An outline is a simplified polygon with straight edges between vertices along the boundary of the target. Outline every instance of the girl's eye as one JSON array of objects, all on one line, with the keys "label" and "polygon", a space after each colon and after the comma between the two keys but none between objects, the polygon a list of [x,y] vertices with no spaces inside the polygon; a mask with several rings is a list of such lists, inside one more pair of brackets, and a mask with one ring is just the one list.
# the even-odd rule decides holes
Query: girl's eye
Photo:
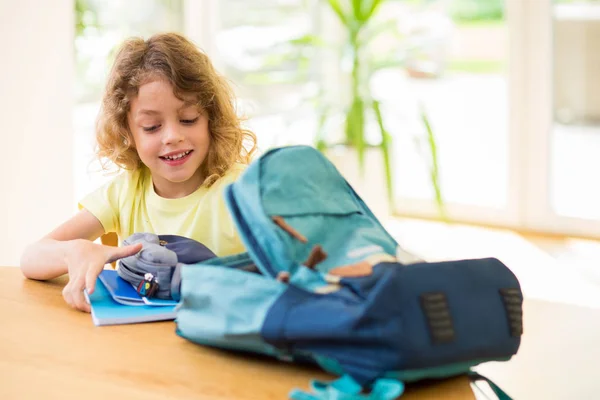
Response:
[{"label": "girl's eye", "polygon": [[179,121],[184,124],[191,125],[197,122],[199,118],[200,117],[197,117],[193,119],[183,119]]},{"label": "girl's eye", "polygon": [[155,126],[147,127],[143,127],[143,130],[146,132],[151,132],[156,130],[161,126],[159,125],[153,125]]}]

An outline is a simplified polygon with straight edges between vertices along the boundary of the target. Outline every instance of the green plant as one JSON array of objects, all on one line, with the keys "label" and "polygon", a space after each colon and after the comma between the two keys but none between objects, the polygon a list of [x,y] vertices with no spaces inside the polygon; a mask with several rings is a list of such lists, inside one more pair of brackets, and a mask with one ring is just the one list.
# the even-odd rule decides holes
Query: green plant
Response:
[{"label": "green plant", "polygon": [[[307,15],[322,15],[321,11],[330,11],[340,23],[343,38],[342,43],[326,33],[315,34],[306,32],[297,36],[276,38],[268,50],[246,52],[259,65],[249,72],[244,64],[236,65],[229,72],[250,89],[252,98],[263,104],[269,102],[278,103],[274,107],[289,127],[301,119],[316,117],[316,129],[315,146],[322,152],[333,146],[341,144],[357,149],[359,169],[364,173],[365,154],[368,148],[377,148],[382,153],[387,193],[390,206],[394,205],[392,157],[393,136],[384,112],[390,105],[372,95],[370,84],[374,75],[385,68],[399,69],[409,62],[410,57],[419,46],[399,32],[395,18],[380,18],[381,5],[395,0],[313,0],[304,2],[303,8]],[[439,181],[438,153],[435,136],[423,109],[420,118],[423,127],[419,150],[430,166],[429,173],[435,198],[441,213],[443,204]],[[331,96],[324,84],[329,77],[321,75],[317,70],[322,66],[324,51],[330,60],[332,54],[339,55],[339,66],[342,71],[347,64],[346,96]],[[309,82],[317,84],[317,93],[307,91],[301,93],[294,108],[280,101],[279,93],[285,89],[296,90]],[[412,7],[420,6],[432,0],[396,0]],[[377,45],[381,41],[393,44],[383,51]],[[342,131],[343,139],[332,138],[332,134],[338,135]],[[335,126],[343,120],[341,129]],[[274,87],[279,90],[270,91]]]},{"label": "green plant", "polygon": [[504,17],[504,6],[505,0],[454,0],[452,4],[450,12],[454,20],[458,22],[489,21],[493,21],[502,20]]},{"label": "green plant", "polygon": [[[381,34],[394,32],[396,41],[401,42],[403,38],[399,36],[394,23],[376,22],[375,16],[384,0],[326,0],[325,2],[334,13],[344,29],[346,55],[350,58],[349,87],[350,99],[343,113],[344,127],[344,144],[357,150],[360,172],[364,173],[365,152],[369,145],[366,138],[369,119],[374,120],[378,129],[379,143],[375,145],[380,149],[383,157],[387,192],[390,205],[394,205],[393,190],[393,172],[391,164],[393,136],[388,131],[382,111],[381,101],[374,96],[369,87],[374,74],[384,68],[403,66],[398,52],[390,52],[390,56],[381,58],[372,57],[368,52],[370,46]],[[423,124],[430,161],[430,178],[435,194],[435,199],[439,209],[443,214],[443,201],[440,187],[436,141],[425,111],[421,108],[421,120]],[[322,106],[318,120],[318,129],[315,146],[322,151],[330,147],[325,129],[327,119],[335,112],[333,106]]]}]

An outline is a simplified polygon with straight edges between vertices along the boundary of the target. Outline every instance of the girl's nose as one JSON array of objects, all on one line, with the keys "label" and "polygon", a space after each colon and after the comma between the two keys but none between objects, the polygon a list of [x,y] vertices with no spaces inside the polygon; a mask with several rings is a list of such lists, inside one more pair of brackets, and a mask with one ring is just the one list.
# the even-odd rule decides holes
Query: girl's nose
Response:
[{"label": "girl's nose", "polygon": [[183,136],[180,132],[179,127],[172,125],[171,125],[164,127],[167,128],[163,130],[162,140],[163,144],[170,144],[177,143],[182,141],[184,137]]}]

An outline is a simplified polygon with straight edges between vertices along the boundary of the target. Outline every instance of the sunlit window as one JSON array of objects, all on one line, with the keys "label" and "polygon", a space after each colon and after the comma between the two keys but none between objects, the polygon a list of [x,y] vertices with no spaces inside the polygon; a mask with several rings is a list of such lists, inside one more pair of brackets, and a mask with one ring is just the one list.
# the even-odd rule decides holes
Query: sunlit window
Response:
[{"label": "sunlit window", "polygon": [[317,53],[318,49],[311,45],[311,38],[320,32],[317,2],[302,0],[220,0],[218,9],[219,27],[215,38],[216,54],[223,73],[232,81],[239,99],[241,113],[251,118],[248,124],[258,135],[261,148],[290,143],[310,143],[314,135],[312,105],[310,101],[314,96],[319,76]]},{"label": "sunlit window", "polygon": [[74,132],[74,163],[75,197],[78,199],[111,177],[104,174],[95,159],[93,146],[94,140],[94,127],[99,108],[101,96],[109,69],[113,62],[115,49],[125,39],[131,36],[138,36],[146,38],[157,32],[170,31],[183,32],[182,0],[75,0],[76,22],[75,53],[76,64],[75,103],[73,116]]}]

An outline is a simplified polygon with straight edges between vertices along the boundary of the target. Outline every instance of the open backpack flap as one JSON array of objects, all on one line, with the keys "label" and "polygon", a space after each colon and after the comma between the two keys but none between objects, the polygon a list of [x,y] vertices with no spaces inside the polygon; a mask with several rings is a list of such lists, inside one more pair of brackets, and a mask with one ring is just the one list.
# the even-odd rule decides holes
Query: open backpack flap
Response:
[{"label": "open backpack flap", "polygon": [[177,314],[177,333],[188,340],[204,345],[265,354],[289,361],[311,362],[342,378],[331,383],[313,382],[311,394],[295,390],[289,395],[296,400],[330,399],[394,399],[403,393],[404,382],[430,378],[442,378],[471,372],[472,367],[483,362],[508,360],[518,351],[522,330],[522,293],[518,280],[506,266],[494,258],[406,264],[398,262],[399,246],[337,170],[320,152],[306,145],[271,150],[250,165],[238,180],[226,188],[226,201],[248,253],[181,265],[181,301]]}]

